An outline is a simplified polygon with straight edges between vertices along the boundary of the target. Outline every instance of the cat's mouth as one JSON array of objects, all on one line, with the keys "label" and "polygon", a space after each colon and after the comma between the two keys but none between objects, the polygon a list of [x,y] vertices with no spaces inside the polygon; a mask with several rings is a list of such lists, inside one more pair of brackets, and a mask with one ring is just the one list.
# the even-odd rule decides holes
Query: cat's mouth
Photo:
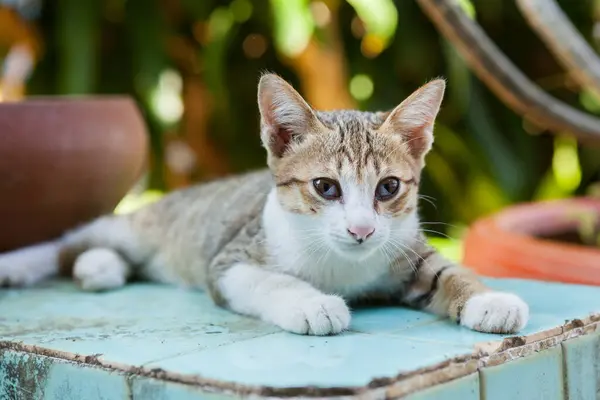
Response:
[{"label": "cat's mouth", "polygon": [[378,241],[372,240],[374,241],[369,240],[362,243],[359,243],[355,241],[337,241],[333,246],[335,251],[341,256],[348,259],[355,261],[359,261],[367,257],[375,252],[379,247]]}]

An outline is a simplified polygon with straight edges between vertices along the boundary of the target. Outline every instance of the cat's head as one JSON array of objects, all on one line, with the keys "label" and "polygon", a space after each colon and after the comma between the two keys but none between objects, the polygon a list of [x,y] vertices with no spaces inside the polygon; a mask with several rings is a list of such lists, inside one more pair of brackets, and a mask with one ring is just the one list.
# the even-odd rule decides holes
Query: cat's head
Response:
[{"label": "cat's head", "polygon": [[398,237],[406,237],[404,221],[416,221],[415,215],[418,199],[418,185],[425,157],[433,142],[433,125],[443,97],[445,83],[442,79],[433,80],[416,91],[390,112],[372,113],[356,111],[316,111],[284,80],[272,73],[262,76],[259,84],[258,99],[261,116],[261,137],[268,154],[268,163],[277,186],[277,197],[282,208],[288,212],[296,228],[308,238],[323,241],[340,255],[355,259],[363,258]]}]

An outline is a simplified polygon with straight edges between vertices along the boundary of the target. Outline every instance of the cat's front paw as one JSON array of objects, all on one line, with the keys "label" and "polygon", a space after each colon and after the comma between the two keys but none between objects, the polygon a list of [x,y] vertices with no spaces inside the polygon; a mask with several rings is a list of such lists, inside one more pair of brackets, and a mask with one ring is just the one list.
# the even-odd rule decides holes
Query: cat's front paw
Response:
[{"label": "cat's front paw", "polygon": [[491,333],[514,333],[520,331],[527,323],[529,316],[529,307],[523,300],[514,294],[498,292],[484,292],[486,293],[477,294],[472,297],[466,302],[461,314],[460,324],[476,331]]},{"label": "cat's front paw", "polygon": [[292,305],[290,304],[286,305],[282,304],[277,313],[273,317],[275,324],[287,331],[299,334],[318,335],[324,335],[337,334],[348,328],[351,317],[349,308],[341,297],[330,295],[316,295],[301,300]]}]

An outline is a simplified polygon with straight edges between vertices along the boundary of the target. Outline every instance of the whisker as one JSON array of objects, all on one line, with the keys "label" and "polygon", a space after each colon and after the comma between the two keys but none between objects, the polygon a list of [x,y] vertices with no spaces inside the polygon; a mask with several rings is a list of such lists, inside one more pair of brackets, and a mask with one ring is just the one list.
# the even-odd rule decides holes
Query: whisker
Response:
[{"label": "whisker", "polygon": [[433,206],[436,211],[437,209],[437,205],[430,199],[426,197],[420,196],[418,196],[418,198],[423,200],[427,202]]},{"label": "whisker", "polygon": [[309,258],[313,254],[318,251],[324,246],[324,241],[316,239],[311,241],[298,252],[292,261],[292,265],[296,263],[305,257]]},{"label": "whisker", "polygon": [[395,242],[398,245],[409,250],[419,257],[423,262],[422,264],[422,268],[424,268],[428,269],[432,273],[434,277],[439,277],[440,270],[434,270],[433,268],[426,259],[425,259],[417,252],[411,247],[404,244],[398,240],[393,236],[391,236],[391,240]]},{"label": "whisker", "polygon": [[326,245],[325,245],[324,241],[315,240],[315,241],[309,243],[309,245],[305,247],[301,250],[293,261],[295,263],[299,261],[301,259],[305,257],[308,258],[312,257],[312,255],[323,249]]},{"label": "whisker", "polygon": [[316,265],[320,265],[321,261],[326,258],[331,250],[331,249],[328,245],[327,247],[327,251],[322,253],[319,257],[316,262]]},{"label": "whisker", "polygon": [[306,229],[296,229],[293,231],[298,232],[320,232],[324,231],[320,228],[308,228]]},{"label": "whisker", "polygon": [[[430,229],[425,229],[421,227],[420,226],[419,231],[424,232],[432,233],[440,235],[452,240],[454,240],[456,239],[448,235],[438,231]],[[412,229],[395,229],[396,232],[414,232],[414,230]]]},{"label": "whisker", "polygon": [[413,272],[417,273],[416,265],[413,262],[408,255],[403,249],[401,246],[399,241],[392,240],[387,241],[390,245],[394,246],[395,250],[399,251],[407,261],[409,264]]},{"label": "whisker", "polygon": [[435,230],[427,229],[420,228],[420,229],[422,232],[426,232],[440,235],[448,239],[455,240],[455,238],[453,238],[450,236],[441,232]]},{"label": "whisker", "polygon": [[390,264],[393,269],[397,266],[396,258],[398,258],[394,255],[394,251],[391,248],[388,243],[384,243],[382,247],[382,251],[383,251],[388,263]]},{"label": "whisker", "polygon": [[452,227],[458,229],[459,227],[455,225],[447,223],[434,221],[429,222],[427,221],[421,221],[420,224],[425,225],[442,225]]},{"label": "whisker", "polygon": [[393,254],[388,247],[387,243],[384,243],[381,249],[386,259],[386,262],[393,267],[395,263],[394,257]]},{"label": "whisker", "polygon": [[[396,233],[404,233],[402,232],[414,233],[417,231],[413,229],[401,229],[395,228],[391,230],[390,239],[392,239],[396,238],[395,240],[399,240],[393,235]],[[427,245],[427,241],[426,240],[422,240],[418,237],[412,237],[411,239],[420,244]]]},{"label": "whisker", "polygon": [[[437,272],[433,270],[433,266],[432,268],[427,261],[417,252],[409,246],[405,246],[405,245],[398,241],[394,241],[395,244],[407,250],[409,250],[413,253],[420,259],[423,261],[421,268],[428,268],[433,275],[436,276],[438,275],[439,271]],[[413,269],[414,272],[417,273],[416,269]]]}]

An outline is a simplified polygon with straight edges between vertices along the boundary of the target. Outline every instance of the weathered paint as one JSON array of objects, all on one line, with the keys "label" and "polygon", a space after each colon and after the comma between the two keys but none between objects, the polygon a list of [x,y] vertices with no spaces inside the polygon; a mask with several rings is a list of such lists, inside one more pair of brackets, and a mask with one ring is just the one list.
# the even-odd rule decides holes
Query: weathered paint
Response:
[{"label": "weathered paint", "polygon": [[95,367],[88,367],[74,363],[54,361],[46,377],[46,381],[44,387],[45,399],[77,400],[88,399],[126,399],[130,398],[130,389],[125,375],[116,371],[112,371]]},{"label": "weathered paint", "polygon": [[156,379],[141,377],[132,377],[130,386],[133,399],[138,400],[196,400],[200,399],[205,400],[229,400],[240,399],[243,397],[232,394],[222,393],[210,393],[189,385],[184,385],[176,383],[163,381]]},{"label": "weathered paint", "polygon": [[480,372],[481,398],[487,400],[525,399],[530,400],[564,400],[564,387],[562,363],[562,348],[557,346],[508,363],[496,366],[483,368]]},{"label": "weathered paint", "polygon": [[212,393],[204,391],[200,388],[151,378],[137,376],[111,370],[34,354],[6,350],[1,353],[0,362],[2,366],[0,374],[0,400],[7,400],[114,400],[165,400],[169,399],[186,400],[229,400],[241,397],[219,393]]},{"label": "weathered paint", "polygon": [[433,387],[408,396],[405,400],[479,400],[480,396],[479,373],[474,373],[472,374],[441,385],[437,385]]},{"label": "weathered paint", "polygon": [[51,365],[51,360],[31,354],[27,354],[3,349],[0,353],[0,360],[1,364],[0,373],[0,399],[22,400],[43,398],[44,394],[46,378]]},{"label": "weathered paint", "polygon": [[[521,339],[508,340],[502,347],[507,356],[491,358],[479,350],[496,351],[506,336],[473,332],[429,314],[398,308],[356,309],[350,332],[334,337],[303,337],[282,332],[272,326],[216,308],[203,293],[145,284],[132,285],[117,291],[99,294],[81,293],[70,283],[52,283],[36,289],[0,291],[0,394],[0,398],[83,398],[220,399],[251,394],[262,396],[343,396],[359,394],[367,398],[381,398],[389,385],[395,389],[389,393],[412,393],[413,399],[460,398],[470,399],[474,390],[473,372],[481,370],[481,390],[486,393],[494,384],[498,389],[507,383],[502,376],[519,376],[528,373],[537,378],[561,371],[555,382],[562,381],[562,355],[545,359],[545,369],[539,369],[539,351],[548,348],[551,354],[561,350],[561,341],[591,332],[596,328],[596,320],[584,318],[600,309],[600,288],[511,280],[488,280],[491,286],[520,293],[530,305],[532,318]],[[569,390],[583,380],[567,366],[565,381]],[[586,325],[582,322],[562,328],[564,321],[583,317]],[[585,376],[596,370],[584,361]],[[565,341],[566,359],[575,351]],[[580,386],[581,393],[590,393],[589,387]],[[541,338],[545,338],[544,347],[538,346]],[[507,352],[513,346],[517,353]]]},{"label": "weathered paint", "polygon": [[600,367],[599,363],[600,353],[600,333],[596,333],[584,336],[562,343],[564,359],[566,386],[566,392],[568,400],[595,400],[600,398]]}]

